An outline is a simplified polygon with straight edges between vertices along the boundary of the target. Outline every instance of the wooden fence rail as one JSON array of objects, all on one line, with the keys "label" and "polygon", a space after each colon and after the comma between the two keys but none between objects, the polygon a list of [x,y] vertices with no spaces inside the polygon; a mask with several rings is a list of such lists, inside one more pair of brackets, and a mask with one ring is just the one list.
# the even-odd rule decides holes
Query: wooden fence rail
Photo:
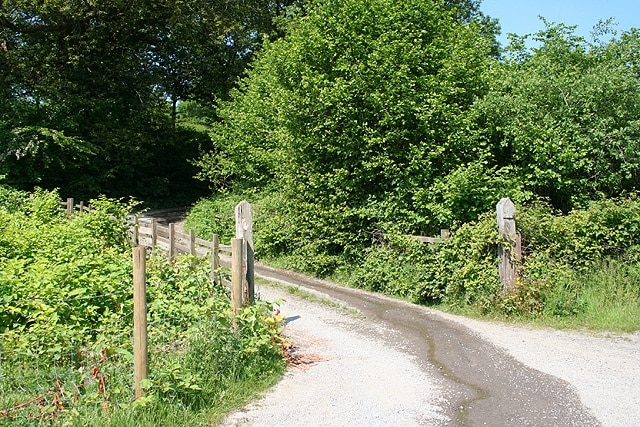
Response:
[{"label": "wooden fence rail", "polygon": [[[133,247],[134,319],[134,400],[145,395],[142,385],[148,374],[148,354],[146,296],[146,256],[147,248],[158,248],[167,252],[170,262],[179,253],[202,257],[211,254],[211,279],[218,285],[228,285],[231,289],[232,310],[236,314],[243,306],[253,303],[253,266],[252,213],[251,205],[244,201],[236,207],[236,228],[237,238],[231,239],[231,245],[220,244],[218,234],[213,234],[211,240],[197,238],[193,230],[186,233],[177,231],[174,223],[164,226],[159,224],[155,218],[139,216],[129,216],[127,220],[131,226],[127,231]],[[85,206],[83,202],[75,205],[73,197],[59,203],[69,217],[75,214],[77,208],[80,214],[91,211],[90,206]],[[220,252],[227,254],[231,259],[231,282],[223,282],[220,272]],[[247,251],[251,255],[247,259]]]},{"label": "wooden fence rail", "polygon": [[450,230],[448,229],[441,229],[440,233],[440,237],[416,236],[418,235],[408,235],[406,236],[417,240],[424,243],[437,243],[447,239],[450,237]]},{"label": "wooden fence rail", "polygon": [[90,212],[91,209],[89,205],[84,205],[84,201],[81,201],[77,204],[74,203],[74,198],[67,198],[67,200],[59,202],[62,208],[63,208],[68,216],[72,216],[76,209],[81,213],[86,212]]},{"label": "wooden fence rail", "polygon": [[[127,218],[130,225],[128,235],[134,248],[139,245],[151,248],[156,248],[166,252],[171,261],[178,254],[189,254],[201,257],[209,255],[211,259],[211,276],[215,283],[231,286],[231,282],[223,281],[220,271],[220,258],[221,254],[225,255],[228,259],[232,259],[232,245],[220,244],[218,234],[213,234],[211,240],[207,240],[196,237],[194,231],[183,232],[176,229],[176,225],[172,223],[167,226],[159,224],[156,218],[132,215]],[[252,229],[251,206],[246,202],[242,202],[236,209],[236,215],[240,210],[242,214],[237,219],[238,225],[236,227],[237,237],[243,240],[242,280],[243,292],[243,304],[252,303],[254,298]],[[65,201],[60,202],[62,209],[70,216],[77,212],[82,213],[91,211],[90,206],[80,202],[76,205],[73,198],[69,198]],[[238,234],[238,230],[242,230],[242,234]]]},{"label": "wooden fence rail", "polygon": [[219,244],[219,238],[217,234],[213,234],[211,240],[207,240],[195,237],[195,233],[192,229],[187,233],[181,232],[176,230],[175,224],[170,224],[167,226],[160,225],[155,218],[138,217],[134,219],[130,232],[133,245],[142,245],[153,248],[158,248],[166,252],[171,261],[178,254],[190,254],[196,256],[202,257],[210,255],[211,259],[211,270],[212,278],[218,285],[222,283],[220,272],[220,253],[223,253],[229,257],[232,255],[232,245]]}]

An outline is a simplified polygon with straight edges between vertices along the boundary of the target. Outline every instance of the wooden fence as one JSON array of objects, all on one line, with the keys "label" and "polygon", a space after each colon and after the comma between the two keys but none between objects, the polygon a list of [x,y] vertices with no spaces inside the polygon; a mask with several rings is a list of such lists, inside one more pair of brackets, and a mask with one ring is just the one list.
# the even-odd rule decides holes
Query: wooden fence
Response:
[{"label": "wooden fence", "polygon": [[[212,271],[219,271],[219,252],[224,252],[230,256],[232,255],[232,246],[219,244],[217,235],[213,235],[210,241],[196,238],[192,230],[187,233],[177,232],[172,224],[167,227],[163,227],[157,224],[153,218],[137,218],[132,223],[132,238],[135,246],[140,243],[152,247],[159,247],[165,250],[171,259],[177,253],[183,253],[204,256],[207,252],[211,254]],[[509,198],[503,198],[496,204],[496,215],[498,231],[504,243],[498,246],[499,274],[504,291],[510,290],[516,287],[518,274],[517,265],[522,258],[521,237],[516,229],[515,216],[515,206]],[[243,239],[243,278],[244,300],[253,301],[253,242],[252,233],[247,225],[252,223],[251,212],[251,207],[246,201],[236,205],[236,237]],[[449,229],[442,229],[439,237],[415,236],[408,236],[424,243],[437,243],[449,238],[450,234]],[[90,207],[82,203],[74,204],[74,199],[70,198],[65,202],[61,202],[68,215],[72,215],[76,207],[81,212],[90,211]],[[220,278],[213,278],[219,283]]]},{"label": "wooden fence", "polygon": [[[498,246],[497,252],[498,260],[498,270],[503,291],[509,291],[514,289],[517,285],[518,270],[517,265],[522,258],[521,235],[517,232],[515,219],[516,209],[512,201],[508,198],[503,198],[496,204],[496,216],[498,232],[502,241]],[[450,231],[442,228],[440,237],[432,237],[409,235],[407,237],[413,238],[424,243],[437,243],[450,238]]]},{"label": "wooden fence", "polygon": [[77,204],[74,203],[74,198],[66,198],[68,200],[60,202],[61,207],[63,208],[68,216],[72,216],[75,212],[76,208],[79,213],[89,212],[91,209],[89,205],[86,205],[81,201]]},{"label": "wooden fence", "polygon": [[[192,229],[187,233],[176,230],[176,225],[172,223],[167,226],[160,225],[155,218],[139,216],[131,216],[127,218],[131,226],[128,231],[133,248],[133,280],[134,314],[133,318],[134,340],[134,400],[144,396],[142,385],[148,374],[147,354],[148,356],[146,297],[146,258],[147,248],[157,248],[166,252],[171,262],[177,254],[189,254],[195,256],[203,256],[210,255],[212,280],[217,284],[230,286],[233,313],[238,313],[241,307],[253,303],[254,299],[252,209],[248,202],[244,201],[235,207],[236,223],[236,238],[231,239],[231,245],[221,245],[217,234],[213,234],[211,240],[198,239]],[[231,257],[231,282],[223,283],[220,273],[220,255],[222,251]],[[91,211],[90,206],[83,203],[75,204],[73,198],[60,203],[68,216],[73,216],[77,209],[80,214]]]},{"label": "wooden fence", "polygon": [[[188,254],[201,257],[210,256],[212,279],[219,284],[223,284],[220,273],[220,255],[222,254],[233,261],[232,245],[220,244],[218,234],[212,234],[211,240],[207,240],[196,237],[194,230],[184,232],[177,229],[176,224],[163,225],[159,224],[156,218],[142,216],[130,215],[127,220],[131,226],[128,231],[128,235],[131,240],[132,246],[142,246],[159,249],[167,253],[168,258],[172,261],[177,254]],[[253,259],[252,217],[252,209],[250,204],[245,201],[237,205],[235,210],[236,218],[236,238],[242,239],[241,275],[243,303],[251,303],[254,299]],[[76,213],[91,212],[91,206],[82,202],[75,203],[73,198],[69,198],[65,201],[60,202],[61,208],[70,216]],[[224,284],[231,286],[231,281]]]},{"label": "wooden fence", "polygon": [[169,260],[173,260],[177,254],[188,254],[201,257],[209,255],[211,258],[211,265],[212,277],[216,283],[220,284],[221,282],[219,271],[220,267],[220,254],[221,252],[230,257],[232,248],[231,245],[220,244],[218,234],[213,234],[211,240],[207,240],[196,237],[194,230],[190,230],[186,233],[177,230],[176,224],[171,223],[167,226],[160,225],[156,218],[142,217],[136,217],[131,220],[132,225],[129,231],[129,233],[133,246],[141,245],[146,247],[159,249],[167,253]]}]

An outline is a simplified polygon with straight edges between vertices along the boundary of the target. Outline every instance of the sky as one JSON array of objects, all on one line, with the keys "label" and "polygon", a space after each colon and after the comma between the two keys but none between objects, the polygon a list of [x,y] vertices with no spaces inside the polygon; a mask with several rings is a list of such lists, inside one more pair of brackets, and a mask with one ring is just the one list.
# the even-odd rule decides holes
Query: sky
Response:
[{"label": "sky", "polygon": [[593,27],[600,19],[605,20],[611,17],[619,24],[616,28],[620,33],[633,27],[640,28],[640,0],[482,0],[481,9],[484,13],[499,20],[502,30],[502,35],[498,38],[504,46],[507,42],[506,33],[513,33],[522,35],[536,32],[545,28],[542,22],[538,17],[539,15],[552,22],[578,26],[576,34],[583,36],[590,40],[590,33]]}]

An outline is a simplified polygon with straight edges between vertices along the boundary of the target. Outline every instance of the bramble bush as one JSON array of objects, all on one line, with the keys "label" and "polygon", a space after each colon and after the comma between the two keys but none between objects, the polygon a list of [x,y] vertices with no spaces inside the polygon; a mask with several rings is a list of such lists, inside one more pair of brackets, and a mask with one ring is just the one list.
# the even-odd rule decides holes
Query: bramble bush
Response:
[{"label": "bramble bush", "polygon": [[498,235],[494,225],[495,219],[489,214],[483,216],[477,221],[466,224],[454,231],[449,239],[428,245],[403,235],[398,231],[388,234],[384,243],[367,251],[362,265],[355,269],[347,281],[350,285],[408,298],[415,302],[427,304],[444,302],[451,305],[489,304],[488,299],[500,287],[495,261],[495,253],[498,241]]}]

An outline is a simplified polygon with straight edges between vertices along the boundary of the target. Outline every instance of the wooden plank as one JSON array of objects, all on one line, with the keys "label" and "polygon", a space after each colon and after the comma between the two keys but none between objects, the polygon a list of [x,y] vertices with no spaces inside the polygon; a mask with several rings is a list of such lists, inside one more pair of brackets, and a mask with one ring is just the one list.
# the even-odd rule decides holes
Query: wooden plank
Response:
[{"label": "wooden plank", "polygon": [[444,240],[440,237],[431,237],[423,236],[407,235],[407,237],[417,240],[423,243],[438,243]]},{"label": "wooden plank", "polygon": [[209,241],[196,237],[195,241],[197,245],[203,246],[209,248],[213,248],[214,246],[213,241]]}]

